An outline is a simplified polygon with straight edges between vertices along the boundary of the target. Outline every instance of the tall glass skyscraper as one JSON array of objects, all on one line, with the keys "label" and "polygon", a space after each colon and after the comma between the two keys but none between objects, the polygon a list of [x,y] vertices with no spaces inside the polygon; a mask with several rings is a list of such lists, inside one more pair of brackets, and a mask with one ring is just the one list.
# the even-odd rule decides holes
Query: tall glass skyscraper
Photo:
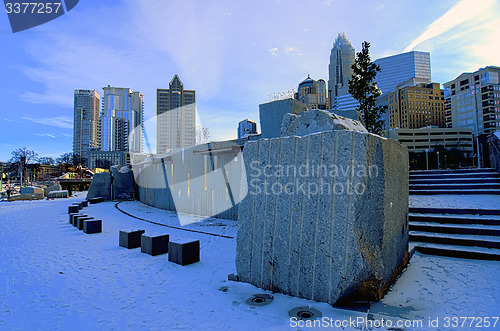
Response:
[{"label": "tall glass skyscraper", "polygon": [[376,79],[377,87],[384,93],[395,91],[400,84],[412,80],[412,85],[416,85],[422,83],[431,83],[430,52],[412,51],[410,52],[404,53],[378,59],[373,62],[380,66],[381,71],[377,73]]},{"label": "tall glass skyscraper", "polygon": [[191,146],[195,145],[196,137],[195,90],[184,90],[183,85],[178,75],[174,75],[169,85],[169,89],[157,89],[157,153],[164,153],[171,149]]},{"label": "tall glass skyscraper", "polygon": [[134,92],[127,88],[110,87],[112,86],[103,87],[102,111],[100,117],[100,151],[125,151],[141,153],[143,145],[143,95],[139,92]]},{"label": "tall glass skyscraper", "polygon": [[95,90],[81,89],[74,89],[74,116],[73,149],[73,156],[75,160],[81,161],[83,165],[87,165],[90,149],[96,149],[99,145],[99,121],[100,95]]},{"label": "tall glass skyscraper", "polygon": [[339,33],[335,41],[331,51],[329,69],[328,91],[329,109],[335,108],[336,100],[338,96],[349,95],[348,86],[348,82],[352,75],[352,66],[355,60],[355,51],[349,40],[347,38],[344,33]]}]

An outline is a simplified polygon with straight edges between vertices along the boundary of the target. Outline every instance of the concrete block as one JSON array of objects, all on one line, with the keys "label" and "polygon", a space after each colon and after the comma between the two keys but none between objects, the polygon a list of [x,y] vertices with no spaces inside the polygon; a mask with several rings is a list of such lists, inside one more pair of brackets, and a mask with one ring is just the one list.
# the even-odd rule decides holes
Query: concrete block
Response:
[{"label": "concrete block", "polygon": [[194,263],[200,261],[200,244],[199,240],[184,239],[186,240],[181,240],[169,241],[168,248],[168,260],[171,262],[182,265],[182,266]]},{"label": "concrete block", "polygon": [[78,229],[79,230],[83,230],[83,225],[85,220],[91,220],[94,218],[92,217],[86,216],[88,217],[76,217],[76,226]]},{"label": "concrete block", "polygon": [[141,252],[148,254],[153,256],[168,253],[169,234],[162,235],[158,235],[144,234],[141,237]]},{"label": "concrete block", "polygon": [[141,237],[144,232],[145,234],[145,230],[139,230],[121,230],[119,233],[119,246],[124,247],[131,249],[141,247]]},{"label": "concrete block", "polygon": [[111,166],[111,174],[113,178],[112,185],[113,200],[125,200],[134,199],[134,184],[132,168],[129,166]]},{"label": "concrete block", "polygon": [[[237,247],[235,263],[238,277],[241,281],[250,283],[263,289],[331,304],[344,299],[378,301],[399,274],[408,261],[408,156],[406,147],[395,141],[360,131],[343,129],[309,134],[299,137],[293,136],[247,142],[243,151],[247,174],[248,196],[239,204]],[[328,128],[328,118],[316,118],[310,110],[302,115],[316,121],[312,129]],[[302,128],[301,135],[306,133],[305,125],[296,119],[297,128]]]},{"label": "concrete block", "polygon": [[79,209],[78,205],[72,205],[68,206],[68,214],[74,213],[78,213],[80,209]]},{"label": "concrete block", "polygon": [[83,232],[87,234],[100,233],[102,232],[102,220],[91,219],[87,219],[83,221]]},{"label": "concrete block", "polygon": [[111,174],[108,172],[104,172],[102,173],[97,173],[93,175],[92,181],[89,187],[86,199],[89,200],[96,197],[103,197],[104,201],[109,201],[112,199],[111,190]]},{"label": "concrete block", "polygon": [[88,207],[88,203],[90,203],[86,200],[82,200],[84,201],[81,201],[82,205],[83,208]]},{"label": "concrete block", "polygon": [[75,227],[77,227],[77,219],[80,217],[88,217],[88,215],[82,214],[76,214],[78,215],[74,215],[72,219],[72,225]]},{"label": "concrete block", "polygon": [[102,197],[94,197],[96,198],[92,198],[88,199],[89,203],[92,204],[96,204],[104,201],[104,198]]},{"label": "concrete block", "polygon": [[73,216],[78,215],[82,215],[79,213],[70,213],[69,216],[69,223],[72,224],[73,224]]}]

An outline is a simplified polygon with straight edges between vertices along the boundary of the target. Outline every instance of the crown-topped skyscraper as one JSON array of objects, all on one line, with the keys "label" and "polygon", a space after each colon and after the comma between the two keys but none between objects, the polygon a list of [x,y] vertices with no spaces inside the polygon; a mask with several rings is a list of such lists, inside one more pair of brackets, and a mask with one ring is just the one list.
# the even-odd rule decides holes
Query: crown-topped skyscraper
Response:
[{"label": "crown-topped skyscraper", "polygon": [[335,41],[331,51],[329,69],[328,92],[329,107],[331,109],[335,107],[335,103],[338,96],[349,95],[348,86],[348,82],[352,75],[352,70],[351,66],[354,64],[355,58],[355,50],[344,33],[339,33]]}]

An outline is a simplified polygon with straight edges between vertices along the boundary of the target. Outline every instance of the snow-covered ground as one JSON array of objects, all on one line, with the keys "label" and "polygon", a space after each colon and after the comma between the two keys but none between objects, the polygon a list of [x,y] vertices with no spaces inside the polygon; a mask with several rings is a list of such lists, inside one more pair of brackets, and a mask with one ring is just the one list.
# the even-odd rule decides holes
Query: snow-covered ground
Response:
[{"label": "snow-covered ground", "polygon": [[495,195],[482,194],[478,195],[410,195],[409,204],[410,202],[410,207],[423,207],[446,208],[460,208],[483,209],[500,209],[500,195]]},{"label": "snow-covered ground", "polygon": [[[288,311],[298,306],[311,306],[319,310],[327,319],[321,320],[322,324],[334,325],[333,329],[355,329],[350,321],[367,319],[368,313],[333,308],[327,305],[274,293],[274,302],[266,306],[251,306],[245,303],[253,294],[266,292],[248,284],[227,281],[228,274],[234,272],[236,222],[228,220],[210,219],[180,227],[174,213],[149,207],[137,202],[122,202],[118,207],[131,215],[181,229],[148,223],[129,216],[118,210],[112,201],[90,206],[83,210],[86,214],[103,220],[103,233],[86,235],[68,223],[67,206],[82,197],[77,198],[34,201],[0,202],[0,330],[125,330],[170,330],[174,329],[197,330],[265,330],[310,329],[290,322]],[[422,327],[404,329],[429,329],[429,319],[439,318],[440,330],[455,329],[445,326],[445,318],[466,316],[491,317],[500,315],[500,262],[475,261],[427,256],[416,253],[407,269],[383,300],[370,308],[370,314],[379,322],[391,315],[391,321],[418,319],[423,321]],[[118,231],[131,228],[143,228],[148,233],[169,233],[171,238],[199,238],[201,245],[201,262],[184,267],[168,262],[168,255],[152,256],[140,253],[140,249],[129,250],[118,246]],[[334,327],[342,323],[347,327]],[[500,330],[500,320],[495,327]]]}]

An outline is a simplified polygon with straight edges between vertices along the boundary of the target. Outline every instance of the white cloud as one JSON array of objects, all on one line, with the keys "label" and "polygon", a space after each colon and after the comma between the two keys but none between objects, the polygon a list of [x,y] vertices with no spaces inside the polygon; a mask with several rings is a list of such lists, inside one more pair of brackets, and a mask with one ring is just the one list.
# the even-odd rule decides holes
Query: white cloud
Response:
[{"label": "white cloud", "polygon": [[269,49],[269,51],[272,57],[273,56],[278,56],[278,48],[274,47],[276,48],[273,48]]},{"label": "white cloud", "polygon": [[417,46],[450,30],[465,22],[475,18],[486,13],[495,2],[495,0],[483,0],[479,1],[475,0],[461,0],[444,14],[429,25],[427,26],[426,30],[408,45],[404,50],[405,53],[412,50]]},{"label": "white cloud", "polygon": [[70,117],[60,116],[56,116],[58,117],[46,118],[41,118],[23,117],[20,119],[28,120],[36,123],[64,128],[69,128],[69,129],[73,128],[73,119]]},{"label": "white cloud", "polygon": [[57,136],[56,134],[48,133],[39,134],[41,133],[34,133],[34,135],[42,137],[56,138]]}]

